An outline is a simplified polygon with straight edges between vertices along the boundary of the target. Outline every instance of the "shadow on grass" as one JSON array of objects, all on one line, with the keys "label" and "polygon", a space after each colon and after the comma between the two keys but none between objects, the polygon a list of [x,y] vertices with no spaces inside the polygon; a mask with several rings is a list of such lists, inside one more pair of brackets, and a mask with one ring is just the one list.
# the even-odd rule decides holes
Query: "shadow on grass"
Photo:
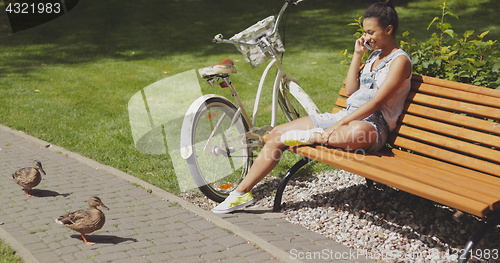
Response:
[{"label": "shadow on grass", "polygon": [[[6,26],[6,17],[1,18],[2,26],[0,30],[2,66],[0,70],[0,75],[11,73],[25,73],[42,64],[57,64],[68,65],[92,62],[104,59],[139,60],[152,58],[165,59],[177,54],[190,54],[201,56],[237,51],[229,45],[215,45],[210,42],[215,34],[222,33],[228,37],[243,30],[254,23],[270,15],[277,15],[282,1],[259,0],[248,2],[191,0],[187,1],[121,1],[115,0],[105,1],[89,0],[81,2],[72,10],[63,16],[46,24],[11,35]],[[368,0],[353,0],[347,6],[344,2],[336,1],[319,0],[302,2],[298,6],[289,8],[290,12],[287,21],[287,46],[297,51],[306,50],[336,49],[340,50],[351,47],[353,40],[352,35],[356,28],[345,26],[361,14],[374,1]],[[458,29],[471,25],[469,21],[474,21],[478,27],[494,24],[499,19],[496,14],[499,4],[492,1],[479,6],[456,21]],[[415,17],[401,17],[402,31],[410,30],[416,38],[427,33],[425,29],[433,16],[439,15],[439,10],[436,6],[433,14],[427,18]],[[485,19],[475,19],[479,16]]]}]

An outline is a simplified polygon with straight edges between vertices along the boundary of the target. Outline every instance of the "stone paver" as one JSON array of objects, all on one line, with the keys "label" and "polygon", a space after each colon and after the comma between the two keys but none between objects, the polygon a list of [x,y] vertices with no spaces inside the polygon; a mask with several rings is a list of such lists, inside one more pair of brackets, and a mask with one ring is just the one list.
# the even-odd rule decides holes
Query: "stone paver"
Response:
[{"label": "stone paver", "polygon": [[[322,251],[349,251],[349,249],[320,235],[291,224],[280,218],[278,213],[267,213],[259,214],[248,211],[225,215],[214,215],[144,182],[132,183],[132,177],[110,167],[102,165],[58,147],[0,125],[0,237],[10,244],[26,262],[133,262],[250,262],[371,262],[366,260],[346,259],[315,259],[311,261],[301,257],[304,253]],[[88,236],[88,240],[97,244],[89,246],[82,242],[79,234],[55,223],[54,219],[70,211],[86,208],[88,199],[93,195],[99,196],[110,210],[105,210],[106,222],[102,229]],[[28,197],[12,179],[11,174],[19,168],[29,166],[34,159],[40,160],[46,173],[38,187],[34,189],[34,197]],[[147,192],[145,188],[154,189],[153,193]]]}]

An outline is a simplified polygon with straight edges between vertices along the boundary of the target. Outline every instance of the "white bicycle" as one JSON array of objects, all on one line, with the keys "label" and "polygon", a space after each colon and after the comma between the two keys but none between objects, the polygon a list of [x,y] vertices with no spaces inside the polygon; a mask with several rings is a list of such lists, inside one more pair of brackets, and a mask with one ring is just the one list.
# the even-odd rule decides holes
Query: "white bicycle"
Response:
[{"label": "white bicycle", "polygon": [[[230,73],[236,73],[233,61],[227,59],[218,64],[199,69],[200,74],[213,88],[216,82],[223,87],[229,87],[236,104],[222,96],[214,94],[204,95],[193,102],[189,108],[184,119],[181,134],[181,155],[187,162],[189,170],[196,185],[207,197],[217,202],[222,202],[244,177],[253,162],[253,151],[263,146],[262,136],[268,133],[277,124],[278,104],[288,121],[312,114],[318,114],[319,110],[312,100],[304,91],[295,78],[286,74],[277,56],[285,51],[278,32],[278,25],[283,14],[288,5],[295,5],[303,0],[286,0],[276,20],[273,16],[268,17],[229,39],[224,39],[221,34],[214,37],[214,43],[229,43],[235,45],[252,67],[257,67],[267,60],[272,59],[264,70],[257,90],[252,119],[250,119],[235,89],[230,80]],[[272,92],[272,112],[271,123],[262,127],[256,127],[260,99],[265,81],[272,67],[278,68]]]}]

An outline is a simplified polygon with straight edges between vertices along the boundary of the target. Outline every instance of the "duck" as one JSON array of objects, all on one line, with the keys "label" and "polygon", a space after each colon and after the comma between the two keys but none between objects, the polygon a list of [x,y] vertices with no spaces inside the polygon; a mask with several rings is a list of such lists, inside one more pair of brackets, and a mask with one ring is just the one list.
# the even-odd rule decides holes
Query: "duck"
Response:
[{"label": "duck", "polygon": [[42,167],[42,163],[38,160],[34,160],[31,167],[25,167],[18,170],[12,175],[13,180],[19,185],[22,186],[28,197],[32,197],[32,188],[36,187],[40,183],[42,179],[42,174],[44,175],[46,174]]},{"label": "duck", "polygon": [[91,196],[88,201],[89,209],[83,209],[63,215],[56,219],[56,223],[61,224],[65,226],[70,229],[80,233],[83,240],[87,245],[94,245],[94,242],[90,242],[86,239],[85,234],[89,234],[94,232],[100,229],[104,226],[105,222],[105,216],[103,212],[96,207],[100,207],[106,210],[110,209],[104,205],[100,198],[96,196]]}]

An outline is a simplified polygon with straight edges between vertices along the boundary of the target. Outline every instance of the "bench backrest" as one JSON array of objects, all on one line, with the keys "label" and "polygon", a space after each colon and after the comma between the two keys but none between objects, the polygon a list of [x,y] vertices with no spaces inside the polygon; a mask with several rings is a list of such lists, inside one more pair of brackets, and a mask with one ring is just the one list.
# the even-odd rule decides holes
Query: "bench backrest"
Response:
[{"label": "bench backrest", "polygon": [[[396,128],[389,137],[388,142],[389,147],[399,148],[461,166],[500,177],[500,90],[491,89],[418,75],[412,75],[412,87],[403,112]],[[341,97],[337,98],[336,106],[345,107],[346,95],[344,88],[339,93]]]}]

